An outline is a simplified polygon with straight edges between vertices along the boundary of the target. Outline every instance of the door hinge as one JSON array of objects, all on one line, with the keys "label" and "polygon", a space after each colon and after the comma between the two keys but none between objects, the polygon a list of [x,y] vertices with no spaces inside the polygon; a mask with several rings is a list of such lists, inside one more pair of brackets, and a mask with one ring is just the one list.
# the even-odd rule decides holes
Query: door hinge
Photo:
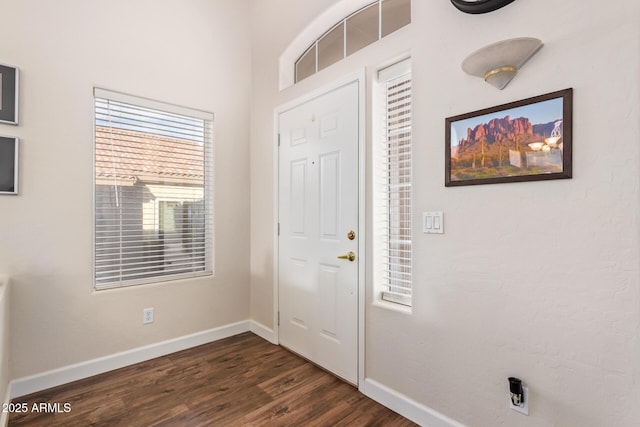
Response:
[{"label": "door hinge", "polygon": [[277,226],[277,235],[280,236],[280,223],[278,223]]},{"label": "door hinge", "polygon": [[281,136],[282,135],[278,134],[278,146],[280,146],[280,142]]},{"label": "door hinge", "polygon": [[277,315],[277,325],[280,326],[280,313],[278,310]]}]

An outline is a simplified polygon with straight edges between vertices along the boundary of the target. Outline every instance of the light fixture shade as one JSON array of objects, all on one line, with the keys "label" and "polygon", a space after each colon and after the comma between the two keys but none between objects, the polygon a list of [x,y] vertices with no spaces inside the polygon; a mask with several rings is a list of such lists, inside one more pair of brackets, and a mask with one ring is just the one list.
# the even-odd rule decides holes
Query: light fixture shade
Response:
[{"label": "light fixture shade", "polygon": [[488,83],[501,90],[506,86],[520,69],[543,45],[541,40],[534,38],[524,37],[526,38],[515,38],[502,41],[486,46],[470,54],[462,63],[462,69],[468,74],[483,78]]}]

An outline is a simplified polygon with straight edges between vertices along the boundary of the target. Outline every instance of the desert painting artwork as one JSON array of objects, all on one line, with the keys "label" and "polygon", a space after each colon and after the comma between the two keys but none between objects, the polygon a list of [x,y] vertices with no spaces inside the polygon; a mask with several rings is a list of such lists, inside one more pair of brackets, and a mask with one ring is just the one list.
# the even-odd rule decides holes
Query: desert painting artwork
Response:
[{"label": "desert painting artwork", "polygon": [[461,185],[560,178],[570,178],[570,140],[567,136],[567,98],[561,95],[547,99],[539,99],[548,95],[544,95],[533,103],[531,99],[447,119],[447,172],[445,185]]}]

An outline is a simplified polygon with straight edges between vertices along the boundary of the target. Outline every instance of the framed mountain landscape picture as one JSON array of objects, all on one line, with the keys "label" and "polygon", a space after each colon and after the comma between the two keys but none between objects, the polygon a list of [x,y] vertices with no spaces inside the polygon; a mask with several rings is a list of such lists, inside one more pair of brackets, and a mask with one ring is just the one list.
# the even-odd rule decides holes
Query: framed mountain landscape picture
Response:
[{"label": "framed mountain landscape picture", "polygon": [[572,178],[572,88],[563,90],[457,116],[446,118],[445,140],[445,186],[455,186],[529,181]]}]

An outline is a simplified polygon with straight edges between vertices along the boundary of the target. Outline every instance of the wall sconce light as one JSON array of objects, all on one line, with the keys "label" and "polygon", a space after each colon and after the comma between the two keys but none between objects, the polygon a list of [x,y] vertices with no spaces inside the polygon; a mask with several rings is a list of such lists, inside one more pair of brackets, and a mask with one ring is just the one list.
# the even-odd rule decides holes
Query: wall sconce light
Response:
[{"label": "wall sconce light", "polygon": [[466,73],[474,76],[481,77],[488,83],[502,91],[526,62],[533,56],[534,56],[543,45],[542,41],[535,38],[525,37],[523,38],[515,38],[502,41],[486,46],[472,53],[463,60],[462,64],[462,68]]}]

